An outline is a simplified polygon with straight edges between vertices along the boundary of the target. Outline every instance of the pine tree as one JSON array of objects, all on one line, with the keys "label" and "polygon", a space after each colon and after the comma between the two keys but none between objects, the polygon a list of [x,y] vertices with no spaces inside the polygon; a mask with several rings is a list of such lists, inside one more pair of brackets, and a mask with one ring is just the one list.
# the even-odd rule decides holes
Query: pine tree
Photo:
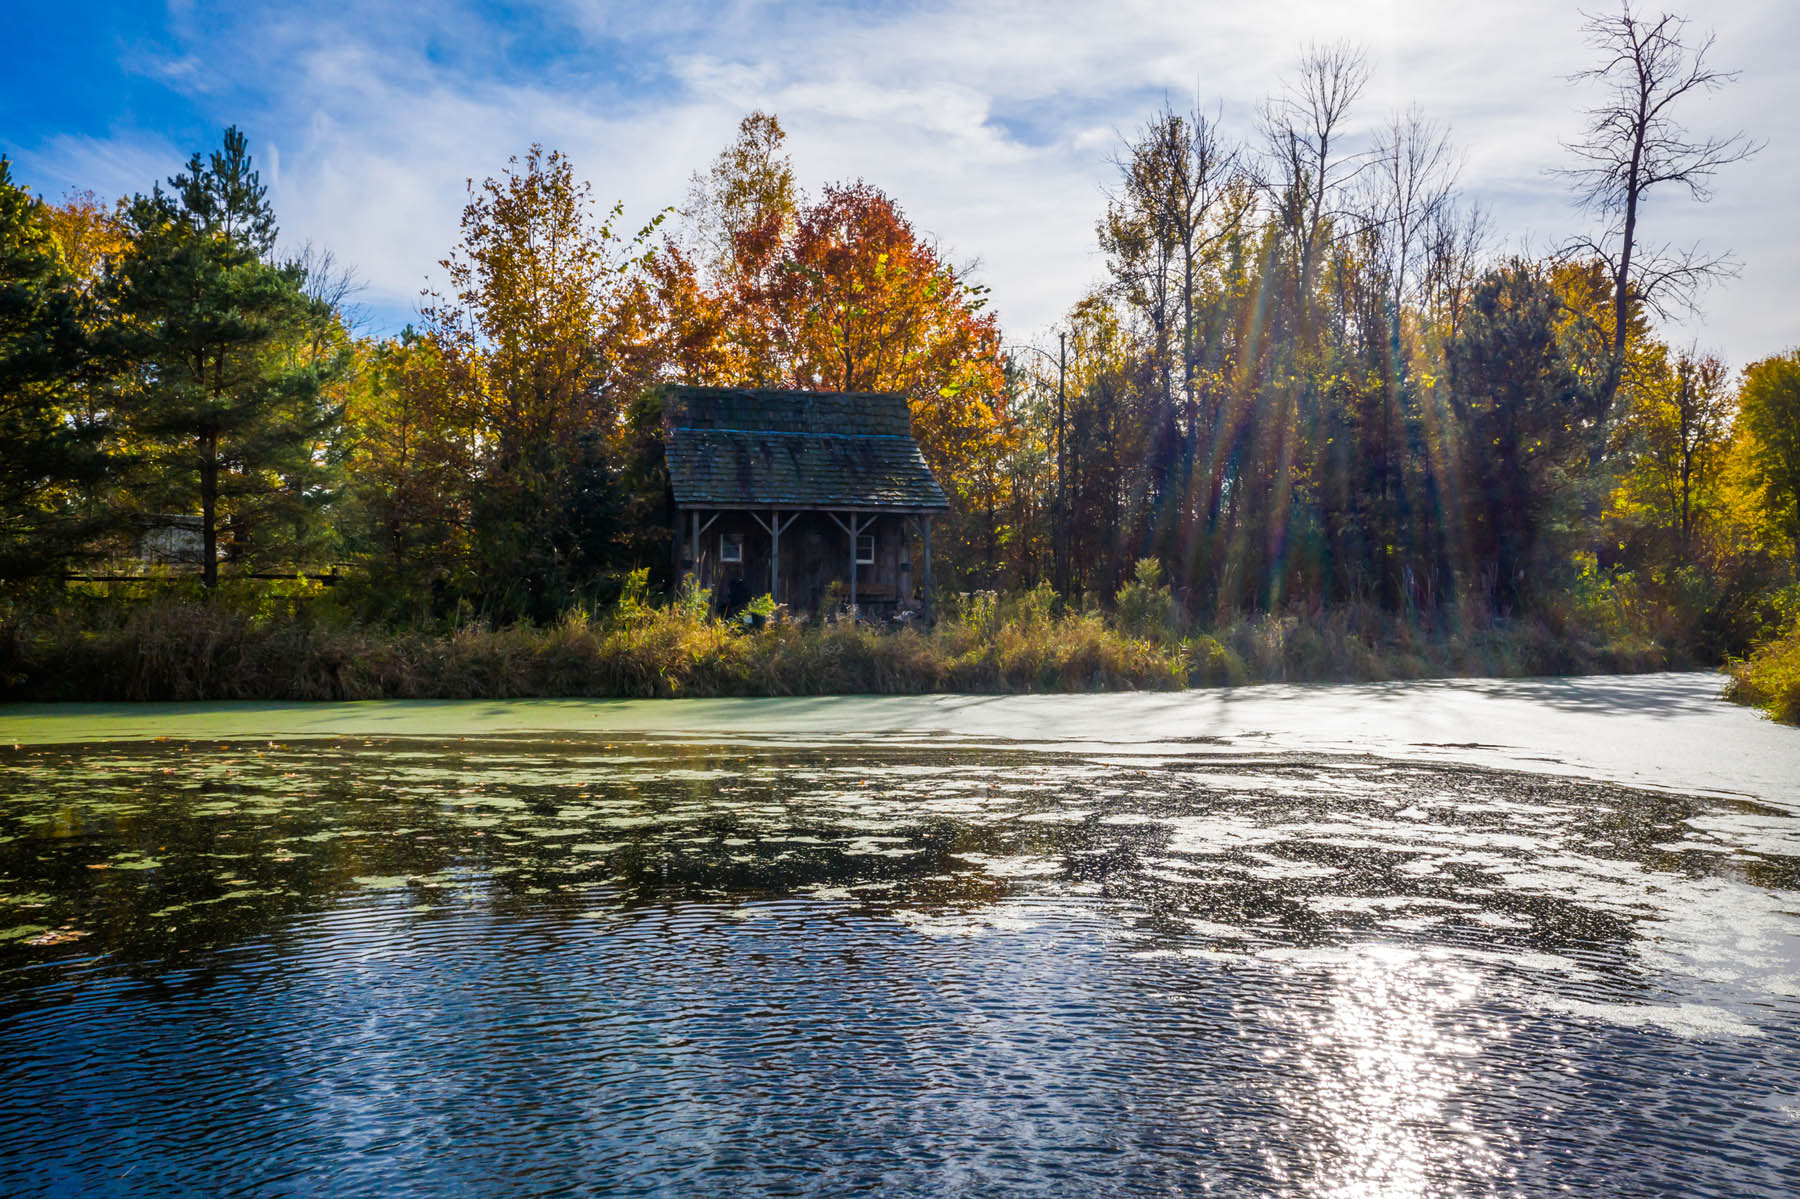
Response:
[{"label": "pine tree", "polygon": [[142,502],[199,507],[202,520],[204,582],[217,585],[221,528],[229,531],[233,557],[266,557],[281,530],[305,523],[295,513],[320,500],[325,450],[341,415],[325,398],[324,384],[342,367],[338,356],[317,354],[315,332],[332,318],[328,306],[306,295],[302,265],[270,261],[277,234],[275,219],[241,133],[227,129],[222,150],[203,160],[197,153],[170,187],[134,197],[124,212],[134,245],[110,273],[103,291],[115,317],[109,349],[121,367],[119,407],[146,468],[138,489]]}]

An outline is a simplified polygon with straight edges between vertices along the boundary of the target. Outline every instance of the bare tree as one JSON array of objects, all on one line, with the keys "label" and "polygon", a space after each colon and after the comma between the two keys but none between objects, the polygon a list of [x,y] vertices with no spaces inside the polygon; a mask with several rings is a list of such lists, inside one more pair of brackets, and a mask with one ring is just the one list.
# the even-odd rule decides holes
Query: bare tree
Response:
[{"label": "bare tree", "polygon": [[302,246],[293,260],[303,271],[302,289],[307,296],[325,307],[348,328],[353,329],[364,320],[362,305],[353,298],[365,290],[366,286],[355,268],[341,263],[333,250],[318,245],[309,239]]},{"label": "bare tree", "polygon": [[1431,232],[1452,209],[1458,167],[1446,131],[1414,110],[1394,116],[1378,136],[1369,178],[1371,212],[1378,236],[1377,251],[1382,272],[1386,276],[1393,319],[1397,319],[1408,298],[1423,286],[1430,267]]},{"label": "bare tree", "polygon": [[1191,437],[1198,418],[1195,380],[1198,351],[1196,291],[1219,246],[1243,224],[1253,195],[1241,182],[1238,149],[1222,140],[1216,120],[1197,110],[1187,115],[1166,107],[1145,128],[1123,157],[1115,159],[1123,185],[1110,201],[1100,228],[1100,242],[1131,299],[1145,309],[1165,359],[1165,401],[1172,401],[1174,365],[1168,346],[1179,337],[1181,382],[1187,428]]},{"label": "bare tree", "polygon": [[1460,325],[1464,302],[1482,270],[1487,243],[1489,216],[1487,210],[1475,204],[1464,210],[1454,205],[1444,205],[1433,210],[1424,232],[1424,261],[1422,295],[1426,308],[1441,318],[1445,338],[1454,339]]},{"label": "bare tree", "polygon": [[1310,310],[1310,297],[1320,254],[1320,244],[1329,218],[1342,215],[1330,207],[1334,197],[1343,194],[1370,163],[1369,155],[1343,153],[1344,121],[1368,82],[1368,66],[1363,52],[1348,43],[1309,46],[1302,56],[1296,76],[1282,95],[1267,101],[1262,118],[1275,178],[1264,182],[1276,194],[1277,213],[1299,250],[1302,316]]},{"label": "bare tree", "polygon": [[1711,199],[1710,181],[1719,169],[1747,158],[1761,148],[1740,132],[1722,136],[1697,136],[1682,125],[1674,112],[1687,98],[1714,91],[1737,78],[1737,72],[1715,70],[1705,62],[1715,38],[1690,36],[1686,19],[1669,13],[1641,17],[1626,0],[1616,15],[1585,14],[1584,33],[1603,61],[1573,79],[1601,85],[1605,99],[1591,110],[1584,138],[1566,146],[1581,162],[1569,171],[1582,204],[1606,220],[1608,227],[1603,237],[1579,239],[1566,252],[1601,259],[1606,265],[1613,283],[1611,346],[1608,364],[1594,402],[1594,420],[1605,423],[1624,371],[1632,301],[1659,315],[1692,305],[1699,288],[1711,280],[1736,274],[1729,255],[1708,256],[1697,249],[1642,245],[1639,227],[1640,204],[1647,193],[1663,184],[1681,184],[1696,202]]}]

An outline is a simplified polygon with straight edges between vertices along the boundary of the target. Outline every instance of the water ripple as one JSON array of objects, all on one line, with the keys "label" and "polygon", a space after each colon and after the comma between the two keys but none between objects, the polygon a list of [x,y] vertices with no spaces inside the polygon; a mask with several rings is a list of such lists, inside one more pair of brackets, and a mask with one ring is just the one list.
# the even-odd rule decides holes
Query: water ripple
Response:
[{"label": "water ripple", "polygon": [[0,750],[0,1190],[10,1195],[351,1194],[803,1194],[1782,1195],[1800,1174],[1800,830],[1792,816],[1753,805],[1458,767],[1306,757],[1150,761],[981,747],[703,746],[519,739],[510,741],[128,745]]}]

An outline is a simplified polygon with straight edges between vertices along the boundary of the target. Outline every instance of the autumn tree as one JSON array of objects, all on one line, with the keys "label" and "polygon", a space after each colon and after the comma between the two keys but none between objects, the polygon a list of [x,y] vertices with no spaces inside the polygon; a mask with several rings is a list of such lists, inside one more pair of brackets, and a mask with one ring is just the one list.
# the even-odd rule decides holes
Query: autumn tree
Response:
[{"label": "autumn tree", "polygon": [[435,344],[409,327],[395,339],[357,344],[346,415],[349,439],[345,503],[340,506],[338,523],[348,556],[363,569],[356,602],[370,616],[403,616],[422,623],[438,616],[465,591],[475,474],[473,466],[475,444],[449,400],[443,364]]},{"label": "autumn tree", "polygon": [[1225,483],[1223,459],[1230,335],[1224,312],[1227,291],[1223,277],[1256,197],[1241,164],[1241,149],[1223,137],[1216,122],[1200,110],[1180,114],[1165,105],[1116,162],[1120,179],[1099,225],[1099,240],[1120,295],[1145,323],[1163,404],[1150,452],[1154,484],[1167,529],[1191,528],[1195,518],[1210,525]]},{"label": "autumn tree", "polygon": [[437,359],[445,420],[460,430],[470,453],[470,568],[482,609],[494,615],[551,616],[607,566],[618,520],[589,501],[606,491],[628,433],[626,417],[636,397],[657,378],[662,355],[652,341],[651,292],[645,269],[659,217],[628,238],[617,231],[621,206],[597,219],[589,186],[578,182],[566,156],[534,145],[522,160],[512,159],[504,176],[471,186],[462,219],[462,242],[443,263],[451,290],[432,295],[422,314]]},{"label": "autumn tree", "polygon": [[[895,203],[877,188],[860,183],[826,187],[818,201],[804,207],[764,303],[781,316],[777,343],[788,385],[807,389],[902,392],[910,399],[914,433],[926,458],[964,515],[999,512],[1007,503],[1002,458],[1010,436],[997,320],[985,308],[984,290],[919,237]],[[996,533],[990,520],[962,529],[990,565],[998,564]]]},{"label": "autumn tree", "polygon": [[1085,295],[1069,312],[1065,468],[1067,561],[1071,591],[1109,597],[1148,550],[1156,497],[1155,486],[1148,475],[1149,447],[1161,423],[1162,389],[1152,364],[1154,356],[1142,331],[1135,328],[1109,288]]},{"label": "autumn tree", "polygon": [[736,139],[722,151],[705,175],[696,173],[691,180],[688,201],[681,212],[706,257],[706,265],[717,280],[752,277],[762,270],[793,230],[795,218],[802,200],[785,147],[786,135],[776,115],[757,110],[742,118]]},{"label": "autumn tree", "polygon": [[687,383],[905,393],[921,449],[953,500],[954,513],[940,555],[954,576],[958,544],[980,560],[984,580],[999,577],[1002,547],[1017,536],[1005,526],[1017,509],[1011,484],[1025,468],[1011,415],[997,320],[986,309],[986,290],[919,234],[893,199],[867,182],[827,186],[813,199],[801,192],[785,150],[785,134],[776,116],[756,111],[742,120],[736,137],[704,175],[696,175],[684,213],[688,236],[661,244],[645,266],[656,319],[655,340],[666,349],[663,370]]},{"label": "autumn tree", "polygon": [[785,147],[786,134],[776,116],[758,111],[743,117],[735,140],[721,151],[707,173],[694,175],[683,215],[685,237],[667,239],[650,264],[664,325],[660,338],[669,346],[685,381],[703,385],[777,385],[786,374],[785,343],[792,315],[778,305],[785,291],[778,285],[803,201]]},{"label": "autumn tree", "polygon": [[209,588],[217,584],[222,529],[229,529],[231,553],[241,558],[265,557],[315,525],[304,515],[326,497],[322,475],[339,413],[325,399],[323,386],[342,363],[311,353],[317,330],[332,314],[304,293],[302,266],[270,261],[277,234],[276,221],[241,132],[228,128],[220,151],[192,157],[185,172],[125,205],[123,217],[132,244],[110,269],[100,293],[113,316],[106,348],[116,367],[116,406],[145,468],[133,486],[142,504],[199,508],[203,541],[202,578]]},{"label": "autumn tree", "polygon": [[1757,488],[1760,506],[1769,524],[1791,541],[1796,567],[1800,567],[1800,351],[1791,351],[1756,362],[1746,369],[1742,386],[1740,418],[1752,480]]},{"label": "autumn tree", "polygon": [[1623,418],[1631,444],[1632,465],[1624,481],[1623,493],[1650,513],[1655,526],[1667,533],[1679,562],[1694,562],[1701,526],[1718,505],[1721,476],[1735,409],[1735,395],[1726,366],[1715,356],[1688,353],[1672,356],[1658,352],[1656,367],[1641,371],[1632,407]]},{"label": "autumn tree", "polygon": [[58,246],[63,262],[82,290],[89,291],[102,279],[106,265],[115,260],[129,247],[128,234],[116,208],[104,205],[92,190],[71,191],[60,204],[46,205],[43,211],[45,224]]}]

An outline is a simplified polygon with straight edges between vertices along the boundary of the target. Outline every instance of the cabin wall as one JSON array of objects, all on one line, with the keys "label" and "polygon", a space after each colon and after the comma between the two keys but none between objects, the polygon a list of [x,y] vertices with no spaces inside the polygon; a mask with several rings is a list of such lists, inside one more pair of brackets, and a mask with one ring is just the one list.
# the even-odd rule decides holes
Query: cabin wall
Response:
[{"label": "cabin wall", "polygon": [[[780,600],[795,612],[819,612],[833,583],[839,583],[847,599],[851,552],[849,535],[825,512],[803,512],[781,533]],[[770,535],[749,512],[722,512],[701,537],[701,552],[696,561],[700,586],[711,588],[716,609],[729,612],[769,591]],[[905,517],[881,513],[865,531],[875,537],[875,563],[857,567],[858,601],[865,614],[889,612],[917,594],[919,586]],[[743,540],[743,562],[734,564],[720,561],[723,535],[740,534]],[[691,515],[685,515],[681,531],[684,538],[691,534]]]}]

